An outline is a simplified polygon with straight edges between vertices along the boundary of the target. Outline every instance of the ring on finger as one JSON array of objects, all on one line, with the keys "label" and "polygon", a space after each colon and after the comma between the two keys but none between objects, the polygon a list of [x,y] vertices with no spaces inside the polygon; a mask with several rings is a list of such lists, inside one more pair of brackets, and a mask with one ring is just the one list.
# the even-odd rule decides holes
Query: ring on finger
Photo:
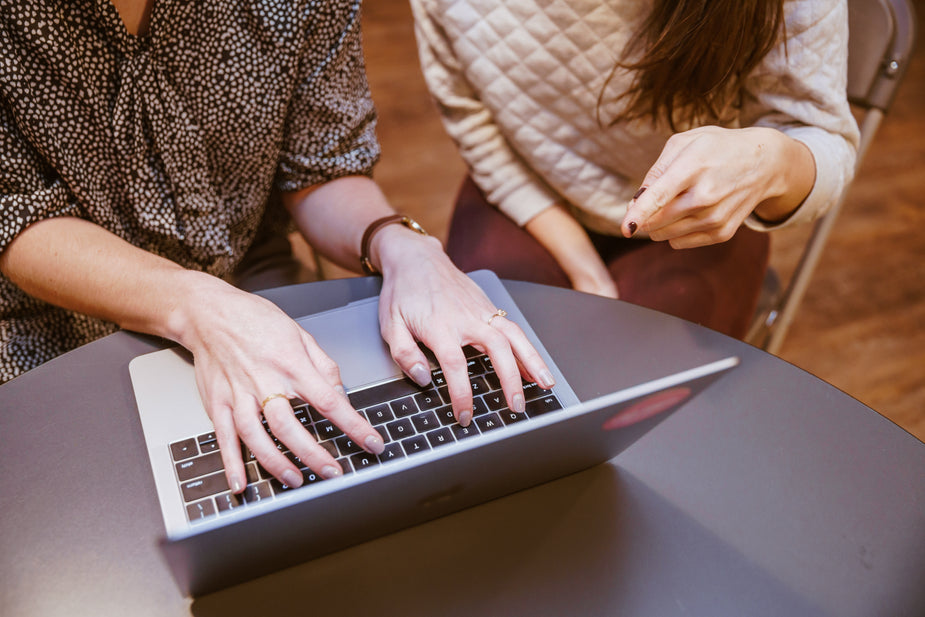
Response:
[{"label": "ring on finger", "polygon": [[487,323],[490,327],[492,325],[492,321],[497,317],[507,317],[507,312],[503,309],[499,309],[487,319]]},{"label": "ring on finger", "polygon": [[272,400],[278,398],[282,398],[288,400],[289,398],[288,396],[282,393],[272,393],[263,399],[260,405],[262,410],[265,410],[265,406]]}]

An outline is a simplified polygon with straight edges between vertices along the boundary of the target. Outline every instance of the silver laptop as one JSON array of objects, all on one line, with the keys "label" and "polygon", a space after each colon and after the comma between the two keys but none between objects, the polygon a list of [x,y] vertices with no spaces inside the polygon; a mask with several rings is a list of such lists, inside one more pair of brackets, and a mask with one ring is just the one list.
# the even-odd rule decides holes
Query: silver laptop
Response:
[{"label": "silver laptop", "polygon": [[322,482],[311,470],[303,467],[304,485],[294,490],[273,479],[244,451],[249,483],[243,495],[233,495],[227,486],[213,429],[199,398],[191,360],[185,350],[174,348],[139,356],[130,363],[130,371],[166,530],[161,546],[180,588],[189,595],[200,595],[593,466],[617,455],[739,361],[734,357],[699,366],[581,403],[498,278],[488,271],[470,274],[496,306],[507,309],[507,318],[519,324],[549,366],[558,384],[550,391],[526,383],[527,412],[515,414],[506,407],[489,359],[472,349],[467,350],[475,407],[473,422],[466,429],[454,421],[438,367],[434,366],[434,385],[422,389],[400,374],[379,334],[376,297],[297,320],[338,364],[352,404],[382,433],[387,451],[378,456],[365,453],[310,407],[293,402],[297,419],[338,459],[346,475]]}]

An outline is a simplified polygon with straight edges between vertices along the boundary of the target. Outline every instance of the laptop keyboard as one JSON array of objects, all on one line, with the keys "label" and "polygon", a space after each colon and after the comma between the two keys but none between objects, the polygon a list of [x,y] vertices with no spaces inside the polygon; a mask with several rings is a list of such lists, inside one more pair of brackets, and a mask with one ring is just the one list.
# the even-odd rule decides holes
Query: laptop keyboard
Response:
[{"label": "laptop keyboard", "polygon": [[[553,391],[540,388],[536,383],[524,382],[526,413],[515,413],[508,408],[489,358],[472,348],[465,348],[473,394],[473,419],[468,427],[461,426],[454,417],[442,372],[435,369],[431,386],[424,390],[405,377],[348,393],[351,403],[379,432],[385,444],[385,451],[379,455],[368,454],[336,426],[308,405],[296,400],[292,403],[296,417],[310,433],[340,464],[345,474],[355,473],[399,459],[488,432],[562,408]],[[170,449],[177,479],[190,522],[194,523],[269,499],[293,489],[281,483],[262,468],[248,448],[242,444],[248,486],[241,494],[233,494],[228,486],[215,433],[207,433],[172,443]],[[305,486],[322,480],[274,437],[263,419],[264,425],[280,451],[301,469]]]}]

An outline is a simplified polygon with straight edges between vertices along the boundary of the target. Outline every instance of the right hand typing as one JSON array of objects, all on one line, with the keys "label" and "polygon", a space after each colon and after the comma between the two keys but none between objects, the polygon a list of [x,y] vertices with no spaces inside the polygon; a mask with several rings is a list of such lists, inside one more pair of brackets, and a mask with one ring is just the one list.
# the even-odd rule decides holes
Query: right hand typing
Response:
[{"label": "right hand typing", "polygon": [[214,425],[229,485],[235,493],[245,490],[246,478],[239,440],[253,452],[259,464],[284,484],[295,487],[302,485],[303,477],[298,467],[279,451],[261,422],[262,413],[272,432],[303,464],[322,477],[331,478],[343,473],[332,455],[317,443],[296,418],[287,399],[300,398],[343,430],[355,443],[374,455],[380,453],[385,445],[379,433],[352,408],[345,394],[338,368],[311,336],[276,306],[263,298],[237,289],[209,275],[191,272],[189,277],[197,281],[183,308],[178,311],[180,342],[193,353],[197,383],[204,406]]}]

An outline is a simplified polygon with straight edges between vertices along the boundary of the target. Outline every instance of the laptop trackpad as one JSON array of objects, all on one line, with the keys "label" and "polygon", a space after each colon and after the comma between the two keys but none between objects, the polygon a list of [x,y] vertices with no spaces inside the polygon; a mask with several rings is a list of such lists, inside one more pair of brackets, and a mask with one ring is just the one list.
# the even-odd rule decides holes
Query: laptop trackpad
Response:
[{"label": "laptop trackpad", "polygon": [[351,303],[344,307],[298,319],[297,323],[312,335],[324,351],[338,364],[344,385],[347,390],[402,375],[401,371],[391,358],[388,347],[380,336],[378,313],[378,298],[374,297]]}]

